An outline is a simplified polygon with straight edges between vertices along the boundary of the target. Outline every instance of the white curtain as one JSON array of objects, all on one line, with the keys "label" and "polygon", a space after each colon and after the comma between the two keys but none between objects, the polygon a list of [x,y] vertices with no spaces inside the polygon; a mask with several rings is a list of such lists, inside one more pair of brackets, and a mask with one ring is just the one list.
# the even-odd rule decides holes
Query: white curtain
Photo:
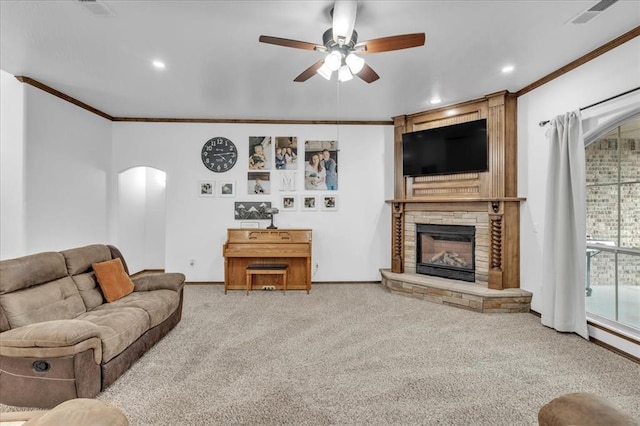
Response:
[{"label": "white curtain", "polygon": [[586,187],[585,154],[580,110],[557,116],[551,120],[547,135],[550,144],[545,217],[545,229],[543,245],[542,324],[562,332],[573,332],[588,340],[588,334],[585,309],[586,226]]}]

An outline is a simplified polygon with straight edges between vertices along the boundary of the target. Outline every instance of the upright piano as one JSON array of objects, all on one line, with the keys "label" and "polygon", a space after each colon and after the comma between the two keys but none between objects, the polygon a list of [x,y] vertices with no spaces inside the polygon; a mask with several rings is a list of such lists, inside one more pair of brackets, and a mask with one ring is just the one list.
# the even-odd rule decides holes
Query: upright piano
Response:
[{"label": "upright piano", "polygon": [[[308,229],[227,229],[227,240],[223,247],[225,275],[225,289],[234,290],[246,290],[246,269],[249,264],[285,264],[289,265],[287,290],[305,290],[309,292],[311,288],[312,230]],[[277,289],[282,289],[282,282],[275,275],[262,275],[254,277],[252,289],[260,289],[266,286],[273,286]]]}]

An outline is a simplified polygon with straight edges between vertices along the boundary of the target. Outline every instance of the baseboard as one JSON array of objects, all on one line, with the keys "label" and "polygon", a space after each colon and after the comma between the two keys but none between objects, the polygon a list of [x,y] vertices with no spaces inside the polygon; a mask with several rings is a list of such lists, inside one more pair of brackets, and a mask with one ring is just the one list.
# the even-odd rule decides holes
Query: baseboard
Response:
[{"label": "baseboard", "polygon": [[[593,343],[619,355],[637,364],[640,364],[640,358],[636,357],[635,356],[617,348],[617,347],[608,344],[590,336],[589,341]],[[609,331],[608,329],[604,331]]]},{"label": "baseboard", "polygon": [[[640,358],[637,357],[614,346],[611,345],[589,335],[589,341],[634,362],[640,365]],[[599,329],[618,338],[628,341],[635,344],[640,344],[638,341],[623,334],[617,332],[609,328],[593,322],[589,320],[586,321],[588,325]],[[538,312],[531,310],[530,313],[541,319],[541,314]]]},{"label": "baseboard", "polygon": [[185,281],[184,285],[224,285],[224,282],[212,281]]}]

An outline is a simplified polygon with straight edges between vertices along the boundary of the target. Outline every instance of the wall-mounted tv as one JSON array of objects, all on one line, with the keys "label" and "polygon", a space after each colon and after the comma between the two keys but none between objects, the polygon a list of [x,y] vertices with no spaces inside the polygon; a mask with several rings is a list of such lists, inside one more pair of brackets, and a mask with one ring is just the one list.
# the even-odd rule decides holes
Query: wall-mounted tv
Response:
[{"label": "wall-mounted tv", "polygon": [[435,175],[488,171],[488,153],[487,120],[482,119],[469,122],[403,134],[403,176],[412,176]]}]

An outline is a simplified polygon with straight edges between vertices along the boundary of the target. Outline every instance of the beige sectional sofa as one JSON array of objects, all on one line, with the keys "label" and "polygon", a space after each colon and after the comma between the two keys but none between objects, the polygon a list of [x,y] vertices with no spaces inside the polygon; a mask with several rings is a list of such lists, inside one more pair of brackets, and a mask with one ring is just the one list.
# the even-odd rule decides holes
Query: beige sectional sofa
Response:
[{"label": "beige sectional sofa", "polygon": [[132,278],[133,292],[115,301],[107,302],[97,280],[92,265],[120,258],[124,270],[122,274],[128,277],[126,262],[117,248],[106,245],[92,245],[59,252],[45,252],[14,259],[0,261],[0,403],[17,406],[49,408],[72,398],[92,398],[111,384],[181,320],[184,275],[179,273],[158,273]]}]

